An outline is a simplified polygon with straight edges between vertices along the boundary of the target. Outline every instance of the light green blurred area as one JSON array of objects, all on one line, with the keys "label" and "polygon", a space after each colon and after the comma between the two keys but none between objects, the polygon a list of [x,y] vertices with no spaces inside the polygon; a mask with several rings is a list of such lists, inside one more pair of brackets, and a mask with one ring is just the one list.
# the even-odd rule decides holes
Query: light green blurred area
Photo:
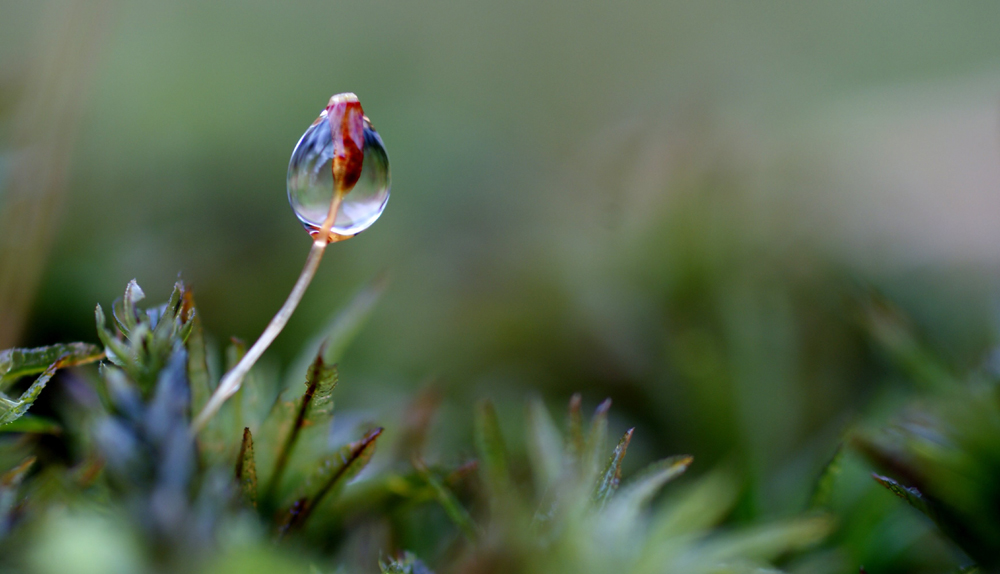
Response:
[{"label": "light green blurred area", "polygon": [[[609,394],[623,407],[621,426],[639,421],[635,452],[693,451],[715,461],[737,451],[767,477],[777,508],[786,509],[806,495],[802,480],[792,496],[783,487],[814,470],[848,418],[863,410],[884,380],[849,303],[858,286],[875,284],[903,307],[941,350],[962,367],[978,363],[992,343],[1000,229],[1000,14],[995,2],[786,1],[484,2],[111,1],[90,85],[81,87],[82,116],[57,234],[22,343],[94,338],[91,308],[109,303],[134,276],[154,301],[166,296],[178,271],[194,287],[206,329],[222,342],[232,334],[251,341],[279,307],[305,259],[309,241],[286,203],[285,176],[290,150],[333,92],[354,91],[386,143],[393,169],[393,193],[383,218],[360,237],[332,247],[299,311],[267,357],[282,364],[364,283],[386,270],[392,283],[367,328],[342,363],[338,405],[376,406],[389,390],[411,389],[435,375],[456,402],[484,395],[518,398],[534,387],[561,401],[576,389],[593,403]],[[47,22],[63,3],[0,0],[0,132],[3,136]]]}]

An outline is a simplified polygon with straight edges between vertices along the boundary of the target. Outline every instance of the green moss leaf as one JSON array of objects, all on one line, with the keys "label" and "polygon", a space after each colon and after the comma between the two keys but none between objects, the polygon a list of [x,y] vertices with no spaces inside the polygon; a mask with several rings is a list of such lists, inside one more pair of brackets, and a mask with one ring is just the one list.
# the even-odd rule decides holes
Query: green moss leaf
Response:
[{"label": "green moss leaf", "polygon": [[873,478],[881,485],[898,497],[904,500],[913,507],[933,520],[936,520],[935,516],[921,492],[917,489],[912,487],[907,487],[888,477],[878,475],[873,473]]},{"label": "green moss leaf", "polygon": [[4,396],[0,396],[0,425],[5,425],[13,422],[20,418],[31,406],[54,374],[60,365],[59,360],[48,367],[17,400],[13,400]]},{"label": "green moss leaf", "polygon": [[302,494],[295,497],[296,502],[289,514],[291,518],[283,527],[282,535],[289,530],[302,527],[312,513],[328,495],[334,494],[362,471],[373,456],[377,439],[383,431],[381,427],[367,433],[362,439],[344,446],[337,452],[322,459],[314,472],[305,482],[301,490]]},{"label": "green moss leaf", "polygon": [[668,458],[652,464],[635,477],[625,483],[610,501],[605,509],[605,513],[608,519],[622,524],[629,524],[636,520],[642,508],[646,506],[665,484],[684,473],[693,461],[693,456],[681,455]]},{"label": "green moss leaf", "polygon": [[243,437],[240,450],[237,459],[235,472],[235,476],[244,500],[255,508],[257,504],[257,478],[253,439],[249,428],[244,428]]},{"label": "green moss leaf", "polygon": [[273,474],[269,483],[266,496],[271,499],[278,488],[296,443],[304,427],[318,424],[327,421],[332,413],[332,392],[337,383],[337,372],[336,365],[329,365],[324,361],[322,351],[316,357],[307,374],[305,391],[298,401],[296,408],[296,415],[279,450],[275,461]]},{"label": "green moss leaf", "polygon": [[585,482],[591,482],[592,477],[596,477],[599,470],[600,461],[603,457],[607,442],[608,426],[608,415],[611,405],[611,398],[602,402],[597,408],[592,418],[590,428],[585,441],[582,462],[581,475]]},{"label": "green moss leaf", "polygon": [[414,465],[419,475],[431,489],[435,499],[445,511],[448,516],[468,540],[472,541],[476,540],[476,529],[469,513],[462,505],[452,491],[445,486],[444,482],[427,469],[421,462],[415,461]]},{"label": "green moss leaf", "polygon": [[62,366],[67,367],[84,364],[100,360],[104,355],[101,349],[94,345],[83,343],[69,343],[28,349],[24,348],[16,348],[0,351],[0,390],[5,389],[12,383],[21,377],[42,372],[58,360],[62,360]]},{"label": "green moss leaf", "polygon": [[510,491],[510,478],[507,454],[495,408],[491,402],[483,401],[478,406],[475,418],[475,442],[483,469],[483,477],[488,489],[496,495]]},{"label": "green moss leaf", "polygon": [[603,471],[599,476],[599,480],[596,486],[592,499],[595,504],[602,507],[618,488],[621,480],[621,465],[632,437],[635,428],[628,430],[620,440]]},{"label": "green moss leaf", "polygon": [[528,410],[528,450],[534,475],[539,488],[544,491],[552,488],[557,482],[563,470],[564,460],[564,451],[560,434],[541,399],[536,397],[529,401]]},{"label": "green moss leaf", "polygon": [[16,420],[0,427],[0,433],[13,432],[40,434],[61,434],[63,430],[60,424],[49,418],[25,414]]}]

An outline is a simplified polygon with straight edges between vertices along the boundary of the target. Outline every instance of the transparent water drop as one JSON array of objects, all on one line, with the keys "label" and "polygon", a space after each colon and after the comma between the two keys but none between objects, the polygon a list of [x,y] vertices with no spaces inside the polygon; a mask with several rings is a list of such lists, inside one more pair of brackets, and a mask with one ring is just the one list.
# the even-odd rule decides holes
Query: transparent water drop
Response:
[{"label": "transparent water drop", "polygon": [[[329,213],[334,192],[333,162],[336,150],[328,106],[306,131],[294,149],[289,165],[287,177],[288,199],[297,217],[312,235],[318,233]],[[363,161],[360,175],[353,187],[344,196],[331,231],[331,240],[335,241],[354,236],[371,226],[383,212],[389,197],[390,187],[390,173],[388,157],[383,142],[367,117],[363,117]]]}]

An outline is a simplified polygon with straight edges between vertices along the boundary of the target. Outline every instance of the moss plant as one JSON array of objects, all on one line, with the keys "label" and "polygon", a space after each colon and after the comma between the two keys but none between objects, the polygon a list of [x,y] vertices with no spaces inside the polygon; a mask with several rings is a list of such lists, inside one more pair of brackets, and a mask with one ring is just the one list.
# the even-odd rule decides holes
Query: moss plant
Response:
[{"label": "moss plant", "polygon": [[[305,267],[284,305],[249,350],[236,340],[225,350],[226,369],[217,379],[209,365],[216,363],[190,289],[179,280],[165,304],[144,307],[145,294],[134,280],[107,313],[98,305],[95,316],[101,348],[82,343],[0,352],[0,430],[11,439],[0,443],[0,567],[7,571],[68,572],[364,572],[431,573],[678,573],[773,572],[791,557],[817,544],[832,527],[828,518],[816,515],[722,529],[741,488],[733,477],[717,471],[661,496],[661,488],[687,470],[693,459],[687,455],[665,458],[631,477],[623,477],[622,463],[635,431],[629,429],[613,448],[607,445],[609,400],[600,405],[586,424],[579,395],[572,398],[562,430],[539,400],[528,402],[528,474],[517,473],[492,402],[482,402],[474,412],[474,460],[439,451],[427,438],[438,401],[431,392],[418,395],[408,410],[385,426],[357,424],[346,441],[332,442],[333,397],[339,382],[337,360],[382,291],[379,281],[364,289],[308,349],[308,365],[293,369],[283,380],[253,366],[284,327],[313,277],[328,244],[352,237],[376,221],[389,196],[388,159],[381,141],[353,94],[338,94],[303,135],[289,163],[288,192],[293,208],[313,239]],[[101,363],[64,379],[66,400],[53,420],[24,414],[59,368]],[[62,454],[53,457],[39,437],[51,432]],[[7,395],[25,376],[36,377],[17,398]],[[369,465],[377,448],[385,453],[378,465]],[[458,460],[455,464],[434,464],[431,460]]]}]

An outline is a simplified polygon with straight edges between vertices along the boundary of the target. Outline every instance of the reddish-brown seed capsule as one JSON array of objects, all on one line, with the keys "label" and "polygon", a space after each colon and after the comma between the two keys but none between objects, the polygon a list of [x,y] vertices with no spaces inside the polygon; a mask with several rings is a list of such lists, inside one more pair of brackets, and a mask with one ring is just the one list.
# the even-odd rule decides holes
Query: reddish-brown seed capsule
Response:
[{"label": "reddish-brown seed capsule", "polygon": [[336,190],[341,193],[348,193],[361,177],[364,155],[364,115],[360,102],[354,93],[343,93],[332,96],[326,109],[328,122],[331,130],[333,149],[332,171]]},{"label": "reddish-brown seed capsule", "polygon": [[328,232],[331,241],[352,237],[371,226],[382,212],[389,197],[390,177],[388,158],[382,139],[365,116],[357,97],[350,93],[334,95],[328,104],[300,138],[290,159],[287,180],[288,199],[296,215],[311,234],[315,234],[325,226],[333,211],[336,215]]}]

